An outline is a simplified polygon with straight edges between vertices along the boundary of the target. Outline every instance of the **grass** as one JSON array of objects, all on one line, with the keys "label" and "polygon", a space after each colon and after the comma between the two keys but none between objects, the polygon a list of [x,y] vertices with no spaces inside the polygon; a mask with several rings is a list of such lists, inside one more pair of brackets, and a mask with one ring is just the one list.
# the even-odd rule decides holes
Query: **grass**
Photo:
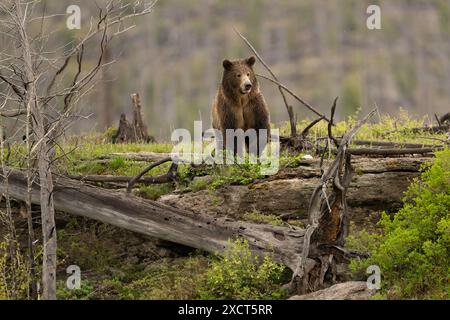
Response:
[{"label": "grass", "polygon": [[[80,175],[113,175],[134,176],[140,172],[147,166],[148,162],[129,160],[122,156],[110,156],[115,153],[140,152],[170,153],[173,147],[172,143],[111,144],[107,136],[111,134],[108,130],[105,134],[93,133],[82,136],[76,136],[68,138],[60,144],[61,147],[56,149],[56,155],[58,159],[55,163],[58,172],[63,174]],[[399,116],[395,117],[384,115],[379,116],[379,122],[364,124],[354,137],[355,140],[379,140],[406,143],[435,144],[437,139],[446,139],[446,135],[423,132],[419,133],[412,132],[410,128],[421,127],[430,121],[426,117],[419,119],[413,119],[406,111],[401,110]],[[260,173],[261,167],[257,164],[244,163],[237,165],[218,166],[205,168],[201,174],[211,176],[208,180],[195,179],[189,182],[189,166],[180,164],[179,169],[181,181],[179,187],[195,192],[206,189],[215,190],[228,185],[248,185],[259,179],[264,178]],[[137,185],[138,189],[136,194],[149,199],[156,199],[162,195],[173,191],[174,187],[169,184],[147,186]],[[304,153],[292,154],[283,151],[280,156],[280,168],[287,167],[294,168],[300,166],[304,163],[303,157]],[[15,167],[25,167],[25,148],[22,143],[11,146],[10,164]],[[358,116],[358,114],[348,117],[347,121],[339,121],[333,128],[333,135],[340,136],[356,124]],[[327,125],[326,121],[321,121],[310,130],[309,136],[312,140],[327,136]],[[166,173],[171,163],[166,163],[151,170],[147,175],[157,175]],[[297,129],[299,133],[311,121],[307,119],[298,122]],[[280,125],[280,133],[285,135],[289,132],[288,123]]]},{"label": "grass", "polygon": [[141,185],[139,188],[135,193],[137,195],[144,198],[152,200],[156,200],[163,195],[171,192],[175,190],[171,183],[163,183],[165,184],[151,185]]},{"label": "grass", "polygon": [[270,224],[270,225],[279,226],[283,225],[283,222],[279,216],[272,214],[264,214],[259,212],[255,210],[252,210],[254,211],[244,213],[241,217],[242,220],[249,221],[257,223]]},{"label": "grass", "polygon": [[207,180],[209,179],[194,179],[190,184],[189,186],[192,192],[196,192],[202,190],[204,190],[208,188],[210,181]]},{"label": "grass", "polygon": [[[415,133],[410,130],[413,128],[420,128],[436,121],[425,117],[418,119],[413,117],[405,110],[401,108],[398,116],[382,115],[372,117],[373,123],[364,124],[354,136],[353,140],[370,140],[387,141],[401,143],[436,144],[435,138],[446,140],[446,134],[442,133],[438,134],[434,133],[422,132]],[[341,136],[352,127],[353,127],[362,116],[359,116],[360,110],[354,115],[349,117],[344,121],[336,122],[333,131],[333,136]],[[327,122],[321,121],[310,130],[309,135],[312,138],[327,136]],[[306,119],[298,122],[297,127],[297,132],[301,132],[311,121],[311,119]],[[288,122],[280,126],[280,135],[289,135],[289,129]]]},{"label": "grass", "polygon": [[[57,298],[63,300],[74,299],[78,300],[99,299],[131,299],[135,300],[160,299],[186,300],[207,298],[214,299],[230,298],[267,299],[281,298],[284,294],[280,288],[288,279],[285,274],[285,267],[274,262],[268,256],[261,260],[251,254],[248,244],[240,241],[230,242],[224,258],[212,254],[206,255],[200,251],[193,251],[189,254],[179,255],[172,253],[162,255],[155,240],[141,238],[133,233],[82,218],[70,218],[66,225],[58,231],[59,241],[57,287]],[[65,272],[66,267],[72,264],[79,265],[81,272],[81,288],[72,290],[67,289],[65,283],[68,276]]]}]

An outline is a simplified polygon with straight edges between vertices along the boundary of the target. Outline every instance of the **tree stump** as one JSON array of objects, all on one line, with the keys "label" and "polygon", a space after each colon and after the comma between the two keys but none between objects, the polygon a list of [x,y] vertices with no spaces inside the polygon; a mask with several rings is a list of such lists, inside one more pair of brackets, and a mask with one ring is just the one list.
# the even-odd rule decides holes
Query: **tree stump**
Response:
[{"label": "tree stump", "polygon": [[149,135],[147,131],[147,127],[144,122],[142,117],[141,108],[140,98],[138,93],[134,93],[130,95],[132,103],[133,111],[133,121],[131,124],[127,119],[125,113],[122,113],[120,119],[118,128],[117,133],[113,136],[112,141],[114,143],[128,143],[145,142],[143,143],[155,142],[155,138]]}]

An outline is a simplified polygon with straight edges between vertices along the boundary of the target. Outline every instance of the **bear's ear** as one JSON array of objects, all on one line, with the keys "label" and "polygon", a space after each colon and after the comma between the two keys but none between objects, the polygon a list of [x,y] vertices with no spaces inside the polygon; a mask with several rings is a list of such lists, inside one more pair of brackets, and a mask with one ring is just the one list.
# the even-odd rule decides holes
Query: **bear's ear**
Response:
[{"label": "bear's ear", "polygon": [[251,67],[254,65],[256,60],[254,56],[252,56],[246,59],[246,64]]},{"label": "bear's ear", "polygon": [[223,66],[225,70],[230,70],[233,64],[230,60],[225,59],[224,61],[223,59]]}]

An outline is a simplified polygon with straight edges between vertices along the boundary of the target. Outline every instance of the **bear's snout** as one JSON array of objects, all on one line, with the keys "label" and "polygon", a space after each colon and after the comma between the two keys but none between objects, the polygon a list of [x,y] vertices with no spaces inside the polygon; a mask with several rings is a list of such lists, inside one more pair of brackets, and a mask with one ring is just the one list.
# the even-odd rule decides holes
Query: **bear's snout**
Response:
[{"label": "bear's snout", "polygon": [[244,94],[249,93],[252,87],[252,84],[249,78],[247,76],[246,80],[245,78],[241,85],[241,92]]}]

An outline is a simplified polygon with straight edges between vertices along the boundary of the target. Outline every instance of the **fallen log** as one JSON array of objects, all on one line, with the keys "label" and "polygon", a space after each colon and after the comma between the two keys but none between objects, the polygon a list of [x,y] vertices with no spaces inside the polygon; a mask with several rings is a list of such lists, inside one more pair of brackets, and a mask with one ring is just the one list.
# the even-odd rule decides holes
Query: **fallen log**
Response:
[{"label": "fallen log", "polygon": [[[350,154],[360,156],[381,156],[386,157],[390,156],[411,155],[418,154],[422,155],[426,154],[430,154],[438,150],[442,150],[444,146],[438,146],[431,148],[350,148],[346,151]],[[328,151],[328,148],[322,147],[318,147],[318,154]],[[335,148],[331,148],[331,153],[336,154],[337,150]]]},{"label": "fallen log", "polygon": [[433,126],[428,126],[412,128],[407,128],[399,130],[393,130],[385,132],[381,135],[385,136],[393,133],[404,132],[421,133],[419,132],[438,133],[444,133],[449,132],[450,128],[450,124],[441,124],[443,125]]},{"label": "fallen log", "polygon": [[396,155],[405,155],[420,154],[424,154],[431,153],[437,150],[442,150],[444,147],[437,147],[433,148],[404,148],[400,149],[390,148],[381,149],[369,148],[362,148],[348,149],[347,152],[353,155],[379,155],[383,156]]},{"label": "fallen log", "polygon": [[[69,178],[76,180],[84,181],[88,182],[105,183],[127,183],[134,177],[128,176],[101,175],[70,175]],[[142,177],[136,183],[153,184],[159,184],[168,183],[173,181],[173,177],[168,174],[162,174],[162,175]]]},{"label": "fallen log", "polygon": [[[79,181],[59,176],[55,180],[54,195],[54,204],[56,210],[96,220],[145,235],[169,241],[214,253],[221,253],[226,249],[228,240],[237,237],[242,237],[248,240],[249,246],[253,253],[260,255],[268,254],[291,269],[295,268],[296,259],[301,249],[304,233],[303,229],[263,225],[234,220],[223,216],[216,216],[194,213],[190,211],[176,208],[157,202],[143,199],[126,193],[90,186]],[[26,176],[23,172],[12,169],[6,182],[4,177],[0,176],[0,192],[5,193],[7,183],[10,196],[18,200],[24,201],[27,194]],[[32,191],[32,203],[40,204],[39,187],[35,182]],[[309,264],[314,265],[314,260],[308,259]]]},{"label": "fallen log", "polygon": [[109,155],[100,157],[99,159],[112,159],[117,157],[121,157],[125,158],[129,160],[138,161],[157,161],[167,157],[170,157],[172,155],[169,153],[145,152],[127,152],[125,153],[112,153]]},{"label": "fallen log", "polygon": [[[439,146],[427,144],[411,143],[391,142],[387,141],[383,141],[361,140],[352,140],[351,143],[353,145],[363,145],[378,146],[382,147],[411,148],[434,148],[439,147]],[[338,142],[340,142],[340,139],[338,139]]]}]

